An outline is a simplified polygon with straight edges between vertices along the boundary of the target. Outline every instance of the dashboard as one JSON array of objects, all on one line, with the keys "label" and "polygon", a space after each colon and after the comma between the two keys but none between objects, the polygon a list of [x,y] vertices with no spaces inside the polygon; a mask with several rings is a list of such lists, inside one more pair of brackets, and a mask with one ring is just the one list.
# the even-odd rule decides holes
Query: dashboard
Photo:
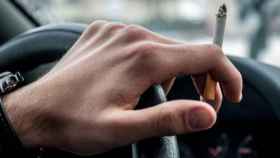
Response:
[{"label": "dashboard", "polygon": [[[243,101],[239,104],[230,103],[225,98],[222,107],[219,113],[217,123],[212,129],[202,132],[178,136],[178,140],[180,149],[180,154],[182,158],[257,158],[280,157],[280,153],[278,147],[272,144],[279,141],[279,135],[280,131],[277,127],[279,122],[273,109],[250,84],[246,83],[243,94],[244,94]],[[179,77],[176,82],[169,96],[169,99],[198,99],[199,96],[195,92],[189,77]]]},{"label": "dashboard", "polygon": [[244,130],[240,131],[234,130],[236,131],[216,130],[195,134],[182,137],[179,137],[179,144],[181,157],[186,158],[259,158],[259,154],[257,148],[257,143],[254,134]]}]

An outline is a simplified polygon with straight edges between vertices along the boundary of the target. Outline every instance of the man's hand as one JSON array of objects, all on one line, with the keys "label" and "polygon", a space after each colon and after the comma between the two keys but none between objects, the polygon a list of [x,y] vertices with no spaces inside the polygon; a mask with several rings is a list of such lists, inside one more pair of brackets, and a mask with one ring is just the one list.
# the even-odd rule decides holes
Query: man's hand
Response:
[{"label": "man's hand", "polygon": [[[39,80],[23,88],[8,95],[4,99],[10,120],[20,138],[25,145],[31,147],[41,146],[46,147],[53,147],[80,154],[94,154],[104,152],[116,147],[132,143],[139,140],[150,137],[188,133],[208,129],[216,122],[216,112],[211,106],[203,102],[190,100],[181,100],[166,102],[161,105],[141,110],[134,110],[140,97],[151,85],[162,83],[167,91],[172,83],[172,78],[179,74],[193,75],[198,90],[203,87],[203,74],[210,73],[214,79],[219,83],[223,90],[225,97],[232,101],[237,102],[241,100],[242,80],[240,73],[224,55],[221,49],[212,45],[190,45],[165,38],[139,26],[121,24],[102,21],[96,21],[90,25],[77,42],[53,69]],[[217,110],[220,106],[222,98],[221,89],[217,85]]]}]

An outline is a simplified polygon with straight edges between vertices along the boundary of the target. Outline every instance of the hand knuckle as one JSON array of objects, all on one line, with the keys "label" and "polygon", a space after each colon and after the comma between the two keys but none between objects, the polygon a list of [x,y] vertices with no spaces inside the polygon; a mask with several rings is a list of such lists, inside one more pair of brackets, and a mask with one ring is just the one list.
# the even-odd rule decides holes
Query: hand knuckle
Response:
[{"label": "hand knuckle", "polygon": [[[145,73],[148,77],[150,81],[148,82],[153,83],[158,82],[154,79],[158,78],[155,76],[159,74],[159,69],[162,67],[159,65],[162,65],[162,60],[160,56],[160,55],[156,49],[158,49],[158,47],[156,44],[149,42],[141,42],[136,48],[134,52],[134,60],[135,60],[134,64],[139,70],[140,68],[139,72]],[[150,71],[147,71],[148,70]]]},{"label": "hand knuckle", "polygon": [[110,32],[114,32],[125,27],[125,24],[120,23],[116,23],[115,21],[115,23],[111,23],[106,26],[108,31]]},{"label": "hand knuckle", "polygon": [[87,28],[87,30],[95,30],[101,26],[102,25],[108,22],[102,20],[98,20],[96,21],[95,21],[90,24],[89,25]]},{"label": "hand knuckle", "polygon": [[145,30],[140,26],[136,25],[128,25],[125,29],[126,35],[126,37],[127,35],[130,40],[142,39],[146,39],[145,38],[147,34]]},{"label": "hand knuckle", "polygon": [[97,21],[96,21],[90,24],[89,25],[86,29],[84,33],[82,34],[87,35],[84,37],[90,37],[96,33],[96,31],[97,33],[102,26],[103,28],[103,24],[104,25],[108,22],[99,20]]},{"label": "hand knuckle", "polygon": [[156,53],[157,46],[154,43],[150,42],[144,42],[140,44],[139,44],[137,48],[136,49],[136,54],[140,56],[140,57],[145,59],[154,57]]}]

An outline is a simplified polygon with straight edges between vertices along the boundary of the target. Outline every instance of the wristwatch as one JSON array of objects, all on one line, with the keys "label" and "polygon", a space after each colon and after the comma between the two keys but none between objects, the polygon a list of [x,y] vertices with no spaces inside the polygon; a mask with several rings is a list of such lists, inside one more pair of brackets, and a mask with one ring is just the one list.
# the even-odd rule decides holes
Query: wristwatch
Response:
[{"label": "wristwatch", "polygon": [[4,96],[3,95],[16,89],[24,80],[23,76],[18,72],[14,73],[14,74],[10,72],[5,72],[0,74],[0,96]]},{"label": "wristwatch", "polygon": [[14,73],[8,72],[3,72],[5,73],[0,73],[0,157],[30,157],[34,157],[30,155],[29,150],[25,149],[22,144],[15,131],[12,127],[8,118],[6,114],[5,107],[2,101],[2,97],[6,94],[15,90],[23,83],[24,79],[22,75],[18,72]]}]

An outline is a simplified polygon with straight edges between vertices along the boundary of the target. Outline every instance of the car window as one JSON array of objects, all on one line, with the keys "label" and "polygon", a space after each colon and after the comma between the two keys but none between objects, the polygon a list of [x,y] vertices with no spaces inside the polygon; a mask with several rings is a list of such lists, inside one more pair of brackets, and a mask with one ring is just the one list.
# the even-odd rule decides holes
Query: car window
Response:
[{"label": "car window", "polygon": [[[67,22],[73,22],[90,23],[96,20],[104,20],[120,21],[128,24],[133,23],[144,25],[156,32],[191,43],[211,43],[212,39],[213,28],[215,23],[215,13],[221,1],[199,0],[15,0],[43,24]],[[232,0],[226,1],[229,8],[229,13],[226,33],[225,38],[224,50],[226,54],[238,56],[249,57],[275,65],[280,66],[280,9],[280,0]]]}]

